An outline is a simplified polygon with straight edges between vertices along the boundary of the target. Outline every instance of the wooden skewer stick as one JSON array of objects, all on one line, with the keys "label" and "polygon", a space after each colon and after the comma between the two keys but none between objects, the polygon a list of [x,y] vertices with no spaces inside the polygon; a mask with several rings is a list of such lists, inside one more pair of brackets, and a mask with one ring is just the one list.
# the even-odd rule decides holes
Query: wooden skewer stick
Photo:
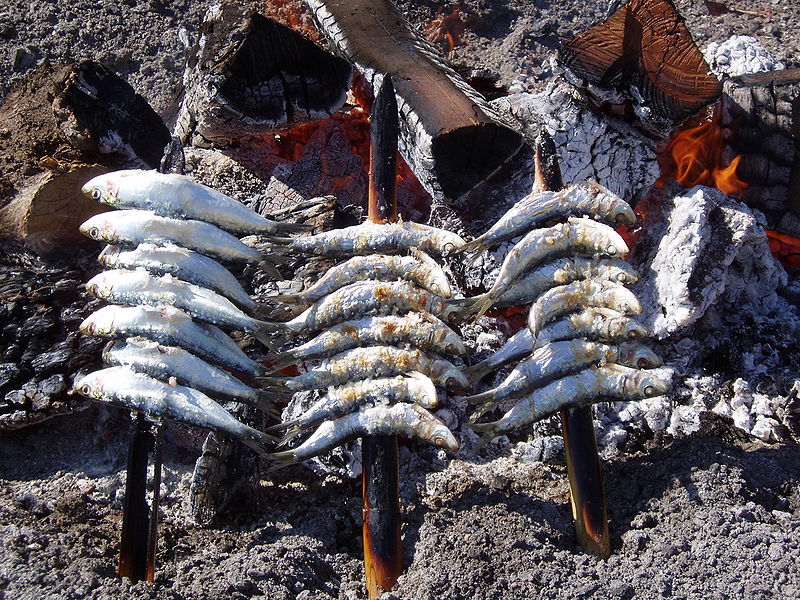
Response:
[{"label": "wooden skewer stick", "polygon": [[[159,495],[161,475],[161,462],[160,425],[153,425],[139,412],[133,420],[131,438],[129,449],[119,560],[117,573],[119,577],[125,577],[134,582],[143,580],[152,582],[154,574]],[[154,458],[154,474],[153,505],[149,508],[146,500],[147,482],[147,469],[151,453]]]},{"label": "wooden skewer stick", "polygon": [[[398,449],[396,436],[363,436],[362,442],[363,545],[366,586],[369,598],[373,599],[394,586],[403,569],[403,555],[399,496]],[[371,140],[368,215],[369,220],[376,223],[386,223],[397,220],[396,189],[396,174],[399,122],[394,88],[390,76],[385,76],[374,103],[371,118]]]},{"label": "wooden skewer stick", "polygon": [[[595,438],[591,406],[582,406],[560,410],[560,416],[566,456],[573,518],[578,542],[585,551],[605,559],[610,555],[610,543],[605,496],[602,481],[601,468]],[[535,191],[557,191],[564,187],[554,143],[546,130],[542,130],[535,144]]]}]

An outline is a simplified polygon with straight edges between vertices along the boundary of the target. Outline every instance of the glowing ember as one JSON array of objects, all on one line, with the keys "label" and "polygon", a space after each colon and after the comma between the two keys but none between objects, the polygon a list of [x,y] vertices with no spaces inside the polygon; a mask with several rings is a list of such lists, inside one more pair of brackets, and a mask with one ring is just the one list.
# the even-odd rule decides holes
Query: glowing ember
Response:
[{"label": "glowing ember", "polygon": [[787,271],[791,274],[797,273],[800,269],[800,239],[784,233],[773,230],[767,230],[769,245],[773,255],[779,260]]},{"label": "glowing ember", "polygon": [[720,106],[718,102],[714,107],[710,118],[697,125],[692,124],[684,127],[674,135],[662,153],[659,161],[662,175],[656,185],[663,185],[665,178],[672,178],[685,187],[690,188],[696,185],[704,185],[716,188],[729,195],[735,196],[746,188],[747,184],[736,176],[736,170],[741,157],[735,157],[728,165],[723,165],[724,132],[720,124]]},{"label": "glowing ember", "polygon": [[454,51],[455,46],[461,44],[460,37],[466,29],[466,23],[461,15],[461,10],[459,4],[455,4],[449,7],[445,6],[439,8],[430,23],[423,28],[422,32],[428,40],[435,43],[446,42],[445,48],[450,52]]}]

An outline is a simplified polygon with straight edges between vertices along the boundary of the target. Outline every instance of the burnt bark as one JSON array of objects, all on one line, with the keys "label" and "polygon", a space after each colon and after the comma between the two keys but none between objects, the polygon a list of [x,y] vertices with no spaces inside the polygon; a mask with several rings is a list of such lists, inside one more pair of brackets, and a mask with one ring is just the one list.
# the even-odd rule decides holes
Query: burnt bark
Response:
[{"label": "burnt bark", "polygon": [[300,124],[325,119],[343,106],[350,83],[351,68],[348,63],[318,47],[289,28],[237,4],[225,3],[210,9],[201,25],[199,40],[192,51],[184,78],[184,96],[176,121],[175,132],[184,143],[207,147],[213,144],[227,144],[239,139],[287,129]]},{"label": "burnt bark", "polygon": [[442,195],[455,200],[486,179],[520,148],[522,140],[519,134],[501,121],[499,116],[478,93],[462,79],[432,45],[413,31],[409,23],[388,0],[327,1],[307,0],[317,24],[339,53],[353,63],[362,73],[375,94],[385,74],[392,74],[396,92],[400,118],[399,150],[424,187],[435,196]]}]

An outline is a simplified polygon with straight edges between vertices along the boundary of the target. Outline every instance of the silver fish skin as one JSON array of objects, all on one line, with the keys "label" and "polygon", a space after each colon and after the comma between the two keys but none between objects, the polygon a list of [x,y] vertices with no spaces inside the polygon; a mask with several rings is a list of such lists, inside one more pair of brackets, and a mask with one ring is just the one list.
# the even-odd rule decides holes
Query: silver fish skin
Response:
[{"label": "silver fish skin", "polygon": [[155,277],[145,270],[132,271],[115,269],[102,272],[88,281],[85,288],[94,296],[117,304],[144,305],[155,307],[173,306],[201,320],[221,327],[257,333],[264,329],[263,322],[247,315],[227,299],[213,291],[181,281],[169,275]]},{"label": "silver fish skin", "polygon": [[271,411],[273,394],[249,387],[228,373],[208,363],[186,350],[176,346],[165,346],[142,337],[133,337],[123,341],[111,341],[103,351],[103,361],[110,366],[125,366],[163,381],[169,381],[172,377],[180,384],[197,390],[222,401],[232,400],[255,406],[264,411]]},{"label": "silver fish skin", "polygon": [[406,403],[415,403],[427,409],[435,408],[438,402],[436,389],[432,380],[422,373],[412,372],[405,376],[365,380],[329,389],[328,394],[297,418],[269,428],[268,430],[287,429],[289,433],[281,442],[281,445],[305,429],[316,426],[324,421],[336,419],[367,405]]},{"label": "silver fish skin", "polygon": [[414,371],[420,372],[431,378],[436,385],[450,389],[467,387],[468,383],[460,370],[447,360],[432,359],[419,349],[405,350],[388,346],[374,346],[349,350],[323,361],[314,369],[294,377],[281,378],[275,377],[260,378],[261,382],[281,386],[293,392],[321,389],[367,379],[390,377]]},{"label": "silver fish skin", "polygon": [[169,243],[195,251],[224,261],[256,263],[270,260],[258,251],[248,246],[232,235],[211,224],[195,220],[182,220],[158,216],[149,211],[128,210],[106,212],[93,216],[80,226],[81,233],[95,240],[113,244],[132,246],[147,243],[162,245]]},{"label": "silver fish skin", "polygon": [[280,234],[300,231],[304,227],[294,224],[284,224],[266,219],[243,204],[214,189],[198,183],[183,175],[175,174],[164,174],[151,170],[121,170],[97,176],[86,183],[82,188],[83,195],[117,209],[134,209],[151,211],[160,216],[178,219],[193,219],[213,224],[227,231],[242,234]]},{"label": "silver fish skin", "polygon": [[271,242],[301,253],[339,258],[375,254],[402,254],[414,248],[439,256],[450,255],[465,244],[464,240],[457,234],[441,229],[411,222],[402,222],[378,224],[367,221],[358,225],[329,231],[314,235],[295,238],[266,238]]},{"label": "silver fish skin", "polygon": [[211,258],[188,249],[173,245],[157,246],[153,244],[141,244],[133,249],[127,249],[114,245],[107,246],[98,257],[98,261],[107,268],[132,270],[143,268],[155,275],[171,275],[183,281],[212,290],[227,298],[249,313],[254,314],[260,306],[247,293],[233,274],[218,262]]},{"label": "silver fish skin", "polygon": [[520,276],[544,262],[565,254],[614,257],[621,257],[628,253],[628,247],[620,235],[607,225],[585,218],[569,218],[568,222],[551,227],[531,231],[510,250],[500,269],[497,279],[487,294],[492,301],[502,296]]},{"label": "silver fish skin", "polygon": [[529,329],[526,327],[516,333],[506,341],[504,345],[493,354],[487,358],[469,367],[465,371],[465,375],[472,385],[490,373],[495,371],[512,362],[520,360],[530,354],[533,348],[533,339]]},{"label": "silver fish skin", "polygon": [[[600,307],[588,307],[581,311],[569,314],[563,318],[543,328],[532,345],[532,349],[538,348],[552,342],[582,337],[596,341],[607,342],[616,342],[640,340],[648,336],[648,330],[636,320],[610,308]],[[531,332],[526,327],[525,331]],[[531,341],[533,336],[528,336]]]},{"label": "silver fish skin", "polygon": [[544,325],[558,317],[591,306],[607,307],[627,315],[637,315],[642,313],[642,307],[634,293],[616,282],[588,279],[553,288],[540,296],[531,307],[528,318],[528,326],[535,340]]},{"label": "silver fish skin", "polygon": [[415,348],[432,351],[444,356],[464,356],[468,352],[459,336],[437,317],[425,312],[411,312],[401,316],[392,315],[368,317],[344,322],[328,328],[313,339],[286,352],[270,355],[265,358],[275,371],[300,361],[324,358],[352,349],[366,346],[407,344]]},{"label": "silver fish skin", "polygon": [[434,315],[442,314],[446,303],[444,299],[429,292],[421,289],[406,281],[389,282],[371,281],[361,281],[346,286],[319,300],[301,314],[289,321],[281,323],[275,323],[269,326],[275,330],[285,330],[299,332],[308,332],[317,331],[365,314],[384,314],[392,312],[426,311]]},{"label": "silver fish skin", "polygon": [[82,395],[98,401],[111,403],[144,413],[149,417],[165,418],[227,434],[241,441],[262,455],[266,454],[266,446],[274,441],[273,437],[243,424],[210,398],[198,391],[184,386],[165,383],[151,377],[134,371],[127,367],[112,367],[89,374],[75,383],[75,390]]},{"label": "silver fish skin", "polygon": [[389,281],[399,279],[408,281],[438,296],[449,298],[452,292],[446,276],[442,269],[430,256],[416,249],[411,249],[409,256],[383,255],[356,256],[329,269],[314,285],[303,291],[295,294],[273,296],[274,300],[305,305],[311,304],[353,282],[367,280]]},{"label": "silver fish skin", "polygon": [[[613,363],[636,368],[655,368],[661,364],[657,355],[648,347],[636,342],[628,342],[617,345],[608,345],[578,338],[549,344],[537,350],[527,359],[520,362],[498,386],[490,390],[465,398],[469,403],[485,403],[480,410],[480,414],[492,409],[504,401],[521,396],[550,381],[595,364]],[[480,415],[476,414],[472,419],[477,419]]]},{"label": "silver fish skin", "polygon": [[269,455],[273,461],[272,470],[284,467],[294,462],[303,461],[319,455],[356,438],[366,435],[399,435],[405,437],[419,439],[455,453],[460,448],[460,443],[442,421],[422,408],[412,404],[397,404],[392,406],[379,405],[356,412],[332,421],[326,421],[302,444],[296,448]]},{"label": "silver fish skin", "polygon": [[[575,280],[593,278],[613,281],[628,285],[638,282],[639,275],[630,264],[619,258],[590,258],[578,257],[562,257],[547,263],[525,274],[513,282],[509,288],[493,301],[493,305],[497,307],[519,306],[532,303],[543,293],[556,286],[567,284]],[[487,293],[470,298],[449,300],[443,317],[449,320],[461,318],[482,308],[489,297]]]},{"label": "silver fish skin", "polygon": [[233,340],[213,325],[193,321],[190,316],[182,311],[172,307],[158,309],[138,306],[126,307],[111,305],[102,308],[88,316],[80,325],[80,331],[86,335],[118,339],[139,336],[156,341],[164,345],[181,347],[207,361],[254,377],[263,375],[265,370],[262,366],[251,359],[238,347]]},{"label": "silver fish skin", "polygon": [[640,370],[610,363],[590,368],[554,381],[522,398],[499,420],[487,423],[478,423],[471,425],[472,429],[483,435],[486,440],[532,423],[552,414],[561,409],[609,398],[625,400],[637,400],[666,394],[670,388],[670,383],[661,379],[657,371]]},{"label": "silver fish skin", "polygon": [[479,253],[501,242],[509,240],[526,233],[541,223],[554,218],[569,215],[586,216],[615,225],[636,223],[636,216],[630,205],[621,198],[595,181],[588,181],[556,192],[548,191],[533,193],[520,200],[503,215],[488,231],[464,246],[462,251]]}]

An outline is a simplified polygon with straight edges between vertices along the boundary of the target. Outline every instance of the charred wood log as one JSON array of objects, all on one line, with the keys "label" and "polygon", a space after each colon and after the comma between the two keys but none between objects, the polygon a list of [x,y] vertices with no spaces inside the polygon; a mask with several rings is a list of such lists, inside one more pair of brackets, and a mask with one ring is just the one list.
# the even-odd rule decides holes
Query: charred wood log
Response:
[{"label": "charred wood log", "polygon": [[521,147],[521,136],[501,121],[499,116],[478,93],[461,78],[431,44],[415,33],[408,22],[388,0],[330,0],[306,0],[314,13],[315,21],[340,54],[355,64],[374,93],[378,90],[384,75],[393,75],[400,117],[400,152],[425,188],[435,196],[441,194],[450,199],[458,198],[487,178]]},{"label": "charred wood log", "polygon": [[175,132],[183,142],[201,146],[230,143],[235,140],[290,128],[296,125],[326,118],[343,106],[350,83],[351,67],[345,61],[328,53],[290,29],[238,4],[226,3],[211,8],[201,26],[199,39],[188,62],[184,80],[184,96],[176,121]]},{"label": "charred wood log", "polygon": [[795,236],[800,235],[800,69],[763,72],[731,78],[724,85],[723,126],[730,129],[729,140],[732,153],[742,156],[736,171],[737,176],[749,185],[742,197],[746,203],[763,211],[767,215],[768,225]]}]

